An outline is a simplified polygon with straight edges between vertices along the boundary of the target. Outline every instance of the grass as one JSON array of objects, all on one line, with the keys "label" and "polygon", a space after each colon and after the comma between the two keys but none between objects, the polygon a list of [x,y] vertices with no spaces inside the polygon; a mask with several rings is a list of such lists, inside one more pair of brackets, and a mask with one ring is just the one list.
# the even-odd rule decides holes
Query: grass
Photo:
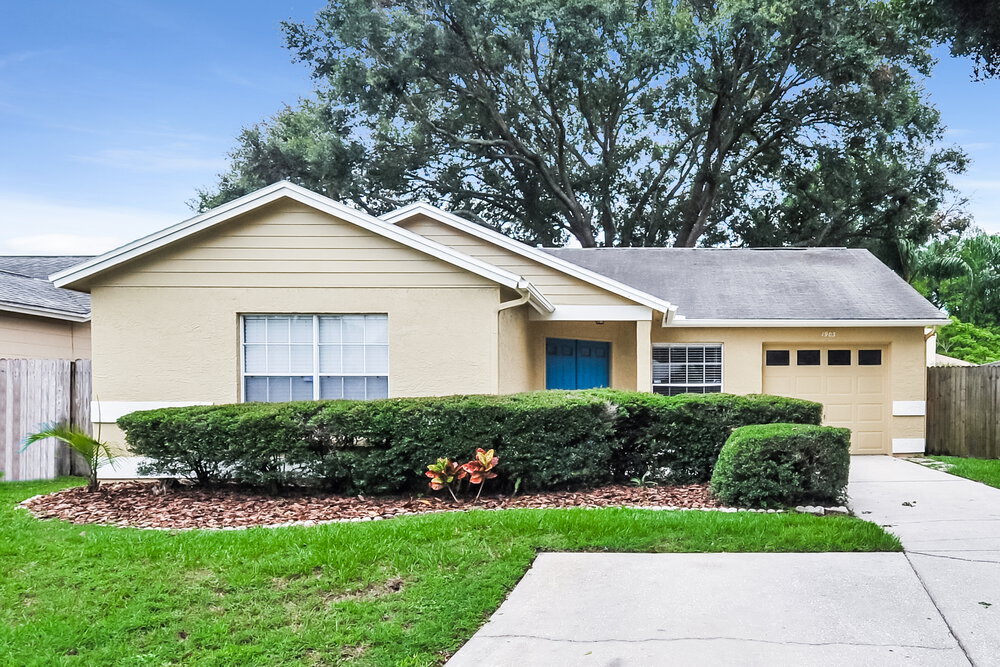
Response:
[{"label": "grass", "polygon": [[946,464],[950,467],[940,468],[945,472],[983,483],[1000,489],[1000,460],[991,459],[968,458],[945,456],[930,456],[935,460]]},{"label": "grass", "polygon": [[59,521],[39,521],[13,506],[27,497],[82,483],[68,478],[48,483],[0,483],[0,663],[24,665],[303,664],[428,665],[441,663],[479,628],[521,577],[539,550],[676,552],[884,551],[900,550],[899,541],[874,525],[849,517],[737,513],[669,512],[617,509],[585,510],[515,510],[410,516],[387,521],[294,528],[175,532],[74,525]]}]

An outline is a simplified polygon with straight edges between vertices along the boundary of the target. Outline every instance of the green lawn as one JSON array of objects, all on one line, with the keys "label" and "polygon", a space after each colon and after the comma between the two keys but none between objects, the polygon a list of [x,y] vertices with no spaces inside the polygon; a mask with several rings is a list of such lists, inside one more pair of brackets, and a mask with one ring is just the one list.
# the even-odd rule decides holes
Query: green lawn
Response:
[{"label": "green lawn", "polygon": [[967,458],[946,456],[930,456],[934,460],[949,464],[947,469],[942,468],[945,472],[987,484],[994,487],[1000,488],[1000,460],[990,459]]},{"label": "green lawn", "polygon": [[195,531],[178,533],[73,525],[58,521],[37,521],[13,505],[26,497],[81,483],[73,478],[53,482],[0,484],[0,664],[36,665],[295,664],[428,665],[441,662],[475,632],[524,573],[538,550],[687,552],[704,551],[843,551],[900,550],[899,542],[874,525],[847,517],[737,513],[665,512],[617,509],[587,510],[515,510],[415,516],[377,522],[225,532]]}]

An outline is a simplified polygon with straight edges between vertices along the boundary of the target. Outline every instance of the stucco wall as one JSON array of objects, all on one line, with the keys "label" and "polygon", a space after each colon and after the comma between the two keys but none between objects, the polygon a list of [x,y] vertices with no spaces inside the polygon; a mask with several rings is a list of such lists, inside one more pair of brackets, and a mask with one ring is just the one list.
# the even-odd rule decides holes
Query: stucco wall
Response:
[{"label": "stucco wall", "polygon": [[[389,340],[389,396],[421,396],[463,393],[496,393],[498,385],[498,308],[502,290],[494,283],[326,215],[285,203],[230,222],[225,228],[138,260],[95,280],[91,287],[93,315],[94,392],[101,402],[233,402],[241,399],[240,362],[240,314],[388,313]],[[116,429],[108,428],[105,436],[117,441]]]},{"label": "stucco wall", "polygon": [[61,320],[9,313],[0,313],[0,358],[78,359],[87,359],[91,358],[90,322],[78,323]]},{"label": "stucco wall", "polygon": [[[889,410],[893,401],[926,401],[926,348],[923,329],[919,327],[889,328],[870,327],[820,328],[707,328],[653,327],[653,343],[682,342],[723,344],[723,391],[740,394],[761,392],[763,379],[763,349],[766,344],[813,345],[818,347],[855,346],[885,346],[888,353],[885,362],[889,378]],[[915,439],[924,437],[925,417],[919,416],[891,416],[890,428],[892,439]]]},{"label": "stucco wall", "polygon": [[498,317],[499,333],[499,393],[504,394],[514,393],[538,389],[535,365],[538,363],[538,355],[530,332],[531,324],[528,319],[528,305],[501,310]]}]

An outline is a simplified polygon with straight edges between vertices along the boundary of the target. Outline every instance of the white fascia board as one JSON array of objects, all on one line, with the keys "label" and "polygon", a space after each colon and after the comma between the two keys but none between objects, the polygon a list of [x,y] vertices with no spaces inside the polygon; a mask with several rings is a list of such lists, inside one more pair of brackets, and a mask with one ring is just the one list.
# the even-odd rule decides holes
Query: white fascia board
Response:
[{"label": "white fascia board", "polygon": [[213,405],[212,401],[91,401],[91,422],[96,423],[115,423],[121,416],[139,411],[173,407],[184,407],[206,405]]},{"label": "white fascia board", "polygon": [[0,303],[0,311],[34,316],[52,319],[56,319],[79,323],[89,322],[91,318],[89,314],[85,315],[63,311],[23,305],[4,303]]},{"label": "white fascia board", "polygon": [[843,327],[916,327],[937,326],[944,323],[939,320],[907,320],[903,319],[883,320],[832,320],[762,319],[689,319],[682,316],[676,316],[668,326],[677,327],[697,327],[701,328],[730,327],[784,328],[793,327],[828,327],[832,328]]},{"label": "white fascia board", "polygon": [[554,310],[546,314],[533,312],[529,314],[529,320],[540,321],[648,321],[652,319],[653,309],[645,306],[613,306],[563,305],[557,305]]},{"label": "white fascia board", "polygon": [[601,288],[605,290],[661,312],[666,312],[673,307],[669,302],[550,254],[510,238],[500,233],[433,206],[422,203],[414,203],[380,216],[380,219],[393,224],[397,224],[409,218],[419,215],[424,215],[437,221],[470,234],[498,246]]},{"label": "white fascia board", "polygon": [[50,279],[59,288],[150,252],[285,197],[349,222],[378,235],[395,241],[514,290],[524,280],[518,275],[386,222],[289,182],[282,181],[252,193],[200,215],[111,251],[82,264],[52,275]]}]

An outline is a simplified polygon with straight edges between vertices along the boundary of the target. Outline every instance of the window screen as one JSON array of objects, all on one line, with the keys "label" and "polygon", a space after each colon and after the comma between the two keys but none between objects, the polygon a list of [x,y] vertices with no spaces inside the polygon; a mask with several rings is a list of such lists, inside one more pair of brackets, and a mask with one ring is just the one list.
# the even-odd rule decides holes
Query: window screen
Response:
[{"label": "window screen", "polygon": [[388,359],[387,314],[359,314],[352,315],[248,315],[243,317],[243,356],[244,400],[272,402],[295,400],[330,399],[363,399],[384,398],[388,396]]},{"label": "window screen", "polygon": [[685,393],[716,393],[722,391],[722,344],[662,344],[653,346],[652,357],[653,392],[668,395],[675,395]]}]

